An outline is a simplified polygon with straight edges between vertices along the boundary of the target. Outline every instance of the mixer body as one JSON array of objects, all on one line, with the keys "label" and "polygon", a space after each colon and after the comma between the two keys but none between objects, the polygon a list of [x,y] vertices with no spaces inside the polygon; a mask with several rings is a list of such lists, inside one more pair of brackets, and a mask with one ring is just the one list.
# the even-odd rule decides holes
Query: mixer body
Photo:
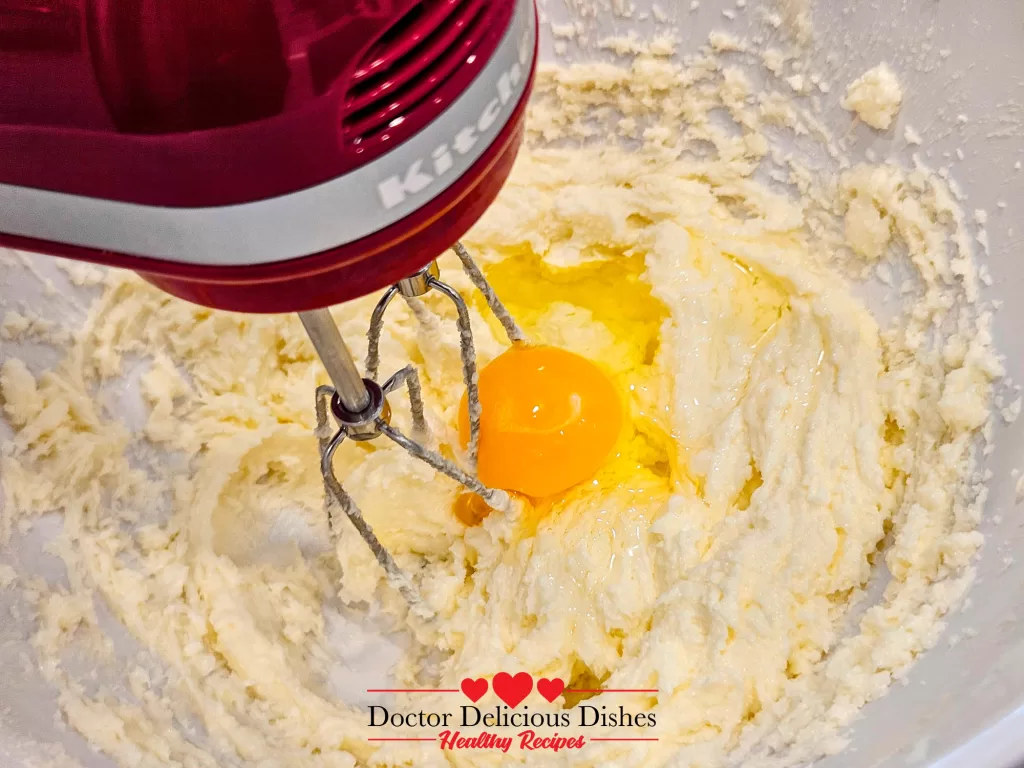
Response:
[{"label": "mixer body", "polygon": [[490,205],[508,175],[522,138],[525,107],[536,61],[537,32],[534,0],[0,0],[0,244],[132,269],[172,294],[208,306],[249,312],[287,312],[324,307],[379,290],[424,266],[456,241]]}]

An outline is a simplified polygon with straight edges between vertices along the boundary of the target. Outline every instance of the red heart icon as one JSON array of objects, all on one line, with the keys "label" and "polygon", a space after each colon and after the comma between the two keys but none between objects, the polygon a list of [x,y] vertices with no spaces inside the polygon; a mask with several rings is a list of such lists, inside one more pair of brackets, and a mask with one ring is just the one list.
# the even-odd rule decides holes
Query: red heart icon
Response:
[{"label": "red heart icon", "polygon": [[509,707],[514,708],[520,704],[529,694],[533,688],[533,680],[531,674],[524,672],[517,673],[514,677],[503,671],[494,676],[492,684],[495,692],[501,700],[505,702]]},{"label": "red heart icon", "polygon": [[539,694],[549,702],[553,703],[564,690],[565,684],[563,680],[557,678],[553,679],[541,678],[537,683],[537,690]]},{"label": "red heart icon", "polygon": [[484,678],[473,679],[469,678],[465,678],[461,683],[461,690],[469,699],[475,703],[479,701],[488,690],[488,681]]}]

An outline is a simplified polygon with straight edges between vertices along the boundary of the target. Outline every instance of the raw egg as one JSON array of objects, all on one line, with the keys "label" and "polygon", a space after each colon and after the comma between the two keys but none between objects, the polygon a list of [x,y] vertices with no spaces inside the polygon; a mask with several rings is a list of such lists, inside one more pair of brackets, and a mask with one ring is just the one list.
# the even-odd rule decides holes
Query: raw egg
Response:
[{"label": "raw egg", "polygon": [[[590,478],[606,460],[618,441],[623,426],[623,404],[615,386],[601,368],[585,358],[557,347],[516,345],[495,359],[480,371],[479,386],[482,411],[477,474],[485,485],[539,498],[556,494]],[[468,397],[464,396],[460,407],[459,430],[463,447],[468,446],[470,435]]]}]

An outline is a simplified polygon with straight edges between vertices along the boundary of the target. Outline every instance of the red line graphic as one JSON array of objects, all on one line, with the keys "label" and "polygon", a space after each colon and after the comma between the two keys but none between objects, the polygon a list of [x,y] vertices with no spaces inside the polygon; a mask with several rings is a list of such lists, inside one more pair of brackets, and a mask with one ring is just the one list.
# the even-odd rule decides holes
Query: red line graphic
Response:
[{"label": "red line graphic", "polygon": [[429,742],[436,741],[436,738],[369,738],[368,741],[393,742]]},{"label": "red line graphic", "polygon": [[656,738],[628,738],[625,737],[621,738],[591,738],[590,741],[611,742],[653,742],[659,740]]},{"label": "red line graphic", "polygon": [[[660,689],[565,689],[564,693],[658,693]],[[367,689],[367,693],[459,693],[460,689]]]}]

